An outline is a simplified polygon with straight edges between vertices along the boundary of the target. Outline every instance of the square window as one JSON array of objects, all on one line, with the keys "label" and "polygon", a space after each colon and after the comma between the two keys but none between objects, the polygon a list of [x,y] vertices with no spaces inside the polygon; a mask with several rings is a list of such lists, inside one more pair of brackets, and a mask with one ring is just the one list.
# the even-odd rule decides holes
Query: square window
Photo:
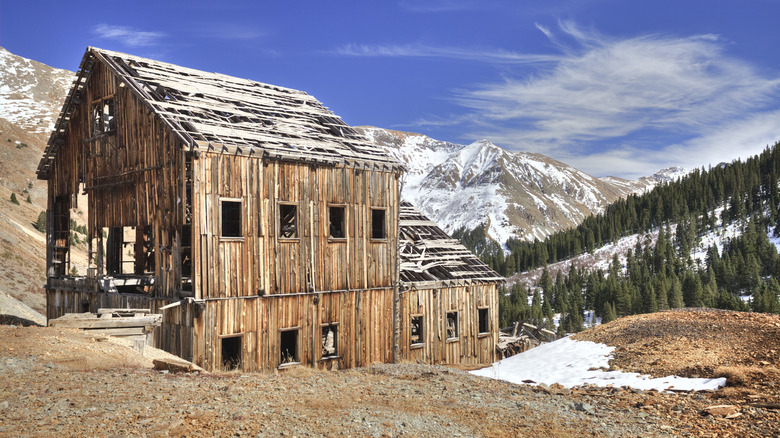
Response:
[{"label": "square window", "polygon": [[459,337],[458,322],[459,324],[458,317],[458,311],[452,311],[451,312],[447,312],[446,317],[446,322],[447,326],[446,327],[447,339],[456,339]]},{"label": "square window", "polygon": [[410,341],[411,345],[420,345],[424,343],[423,330],[423,319],[422,315],[411,316],[410,335]]},{"label": "square window", "polygon": [[221,200],[221,237],[242,237],[241,213],[242,209],[240,201],[235,201]]},{"label": "square window", "polygon": [[371,239],[386,239],[386,230],[385,209],[371,209]]},{"label": "square window", "polygon": [[478,325],[479,333],[489,333],[490,329],[489,328],[489,317],[488,308],[478,308]]},{"label": "square window", "polygon": [[280,332],[280,365],[299,363],[298,354],[298,350],[297,346],[298,342],[298,329],[291,329]]},{"label": "square window", "polygon": [[346,237],[345,228],[345,207],[337,206],[331,206],[329,209],[329,237],[336,239],[341,239]]},{"label": "square window", "polygon": [[297,205],[291,204],[279,204],[280,224],[280,238],[298,238],[297,229]]},{"label": "square window", "polygon": [[324,358],[337,357],[338,353],[337,347],[338,337],[337,324],[328,324],[321,327],[322,349],[321,357]]}]

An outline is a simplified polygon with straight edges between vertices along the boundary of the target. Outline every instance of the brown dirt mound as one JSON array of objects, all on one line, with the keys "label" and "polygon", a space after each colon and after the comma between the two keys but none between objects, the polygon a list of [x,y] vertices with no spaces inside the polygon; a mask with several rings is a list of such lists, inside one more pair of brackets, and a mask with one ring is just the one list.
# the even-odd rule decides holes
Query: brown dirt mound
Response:
[{"label": "brown dirt mound", "polygon": [[688,377],[727,377],[729,386],[749,387],[775,381],[780,374],[777,369],[780,362],[780,315],[726,311],[707,309],[681,309],[626,317],[575,335],[575,339],[593,341],[616,347],[614,358],[610,363],[612,368],[663,377],[671,374]]}]

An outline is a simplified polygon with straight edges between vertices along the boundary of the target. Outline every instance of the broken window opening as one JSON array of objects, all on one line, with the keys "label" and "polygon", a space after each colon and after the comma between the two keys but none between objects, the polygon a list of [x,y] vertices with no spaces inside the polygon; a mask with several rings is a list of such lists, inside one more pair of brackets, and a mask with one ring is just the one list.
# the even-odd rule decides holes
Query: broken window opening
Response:
[{"label": "broken window opening", "polygon": [[241,213],[242,209],[241,201],[225,200],[221,200],[221,237],[242,237]]},{"label": "broken window opening", "polygon": [[322,353],[321,358],[332,358],[338,356],[337,342],[338,340],[338,328],[337,324],[326,324],[321,327]]},{"label": "broken window opening", "polygon": [[371,239],[386,239],[386,230],[385,209],[371,209]]},{"label": "broken window opening", "polygon": [[459,338],[459,315],[457,311],[452,311],[446,313],[446,331],[448,340],[454,340]]},{"label": "broken window opening", "polygon": [[114,98],[105,98],[92,104],[92,137],[103,133],[115,132],[116,128]]},{"label": "broken window opening", "polygon": [[422,315],[411,315],[410,336],[410,342],[411,346],[418,346],[424,344],[423,329],[423,319]]},{"label": "broken window opening", "polygon": [[51,259],[52,269],[51,275],[58,276],[65,276],[68,272],[69,267],[70,231],[70,197],[66,196],[56,196],[53,207],[53,219],[51,229],[53,236],[52,261]]},{"label": "broken window opening", "polygon": [[221,338],[221,361],[222,369],[227,371],[241,369],[241,358],[242,342],[243,336],[230,336]]},{"label": "broken window opening", "polygon": [[489,328],[489,317],[488,308],[478,308],[478,325],[479,333],[481,334],[485,333],[489,333],[490,329]]},{"label": "broken window opening", "polygon": [[298,354],[298,334],[299,330],[297,329],[288,329],[280,332],[280,365],[299,363]]},{"label": "broken window opening", "polygon": [[342,239],[346,237],[345,228],[345,207],[341,206],[331,206],[329,209],[329,237],[336,239]]},{"label": "broken window opening", "polygon": [[280,224],[280,238],[298,238],[297,229],[297,205],[291,204],[279,204]]}]

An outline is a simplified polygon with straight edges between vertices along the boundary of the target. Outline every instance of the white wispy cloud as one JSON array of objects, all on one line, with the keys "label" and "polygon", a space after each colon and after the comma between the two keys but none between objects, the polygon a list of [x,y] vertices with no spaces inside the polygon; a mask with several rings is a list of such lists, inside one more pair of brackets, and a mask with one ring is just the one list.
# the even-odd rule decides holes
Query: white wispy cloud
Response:
[{"label": "white wispy cloud", "polygon": [[[695,167],[713,161],[729,160],[737,156],[734,148],[752,146],[756,151],[780,138],[776,102],[780,92],[780,78],[767,76],[745,61],[729,57],[725,52],[726,43],[713,34],[682,37],[648,35],[619,40],[581,29],[571,22],[560,22],[559,27],[563,37],[575,41],[575,47],[568,47],[552,65],[544,65],[530,77],[486,84],[458,94],[455,101],[468,110],[475,120],[467,136],[471,138],[488,138],[506,147],[547,154],[598,175],[638,176],[657,169],[659,164],[682,164]],[[537,24],[538,29],[554,42],[560,41],[551,30]],[[671,137],[674,147],[662,144]]]},{"label": "white wispy cloud", "polygon": [[159,44],[161,39],[166,36],[163,32],[145,31],[126,26],[103,24],[99,24],[93,27],[93,32],[98,38],[111,40],[115,40],[128,47],[134,48],[155,46]]},{"label": "white wispy cloud", "polygon": [[560,61],[561,57],[557,55],[539,54],[523,54],[501,49],[489,48],[474,48],[442,47],[419,44],[393,45],[347,44],[336,49],[335,53],[346,56],[367,57],[384,57],[435,58],[443,58],[502,63],[531,63],[554,62]]}]

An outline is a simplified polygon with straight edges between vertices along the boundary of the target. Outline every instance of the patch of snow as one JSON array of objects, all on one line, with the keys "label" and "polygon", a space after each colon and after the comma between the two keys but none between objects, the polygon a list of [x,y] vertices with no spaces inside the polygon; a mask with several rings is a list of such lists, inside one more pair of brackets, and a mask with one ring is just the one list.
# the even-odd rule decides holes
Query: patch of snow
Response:
[{"label": "patch of snow", "polygon": [[526,351],[522,353],[502,360],[489,367],[470,372],[475,375],[521,384],[531,381],[535,384],[543,383],[549,385],[556,383],[568,388],[586,384],[591,384],[603,387],[620,387],[624,386],[644,390],[715,390],[725,386],[726,378],[707,379],[701,378],[686,378],[675,376],[660,378],[620,371],[602,371],[609,367],[609,363],[614,347],[588,341],[577,341],[567,337]]}]

